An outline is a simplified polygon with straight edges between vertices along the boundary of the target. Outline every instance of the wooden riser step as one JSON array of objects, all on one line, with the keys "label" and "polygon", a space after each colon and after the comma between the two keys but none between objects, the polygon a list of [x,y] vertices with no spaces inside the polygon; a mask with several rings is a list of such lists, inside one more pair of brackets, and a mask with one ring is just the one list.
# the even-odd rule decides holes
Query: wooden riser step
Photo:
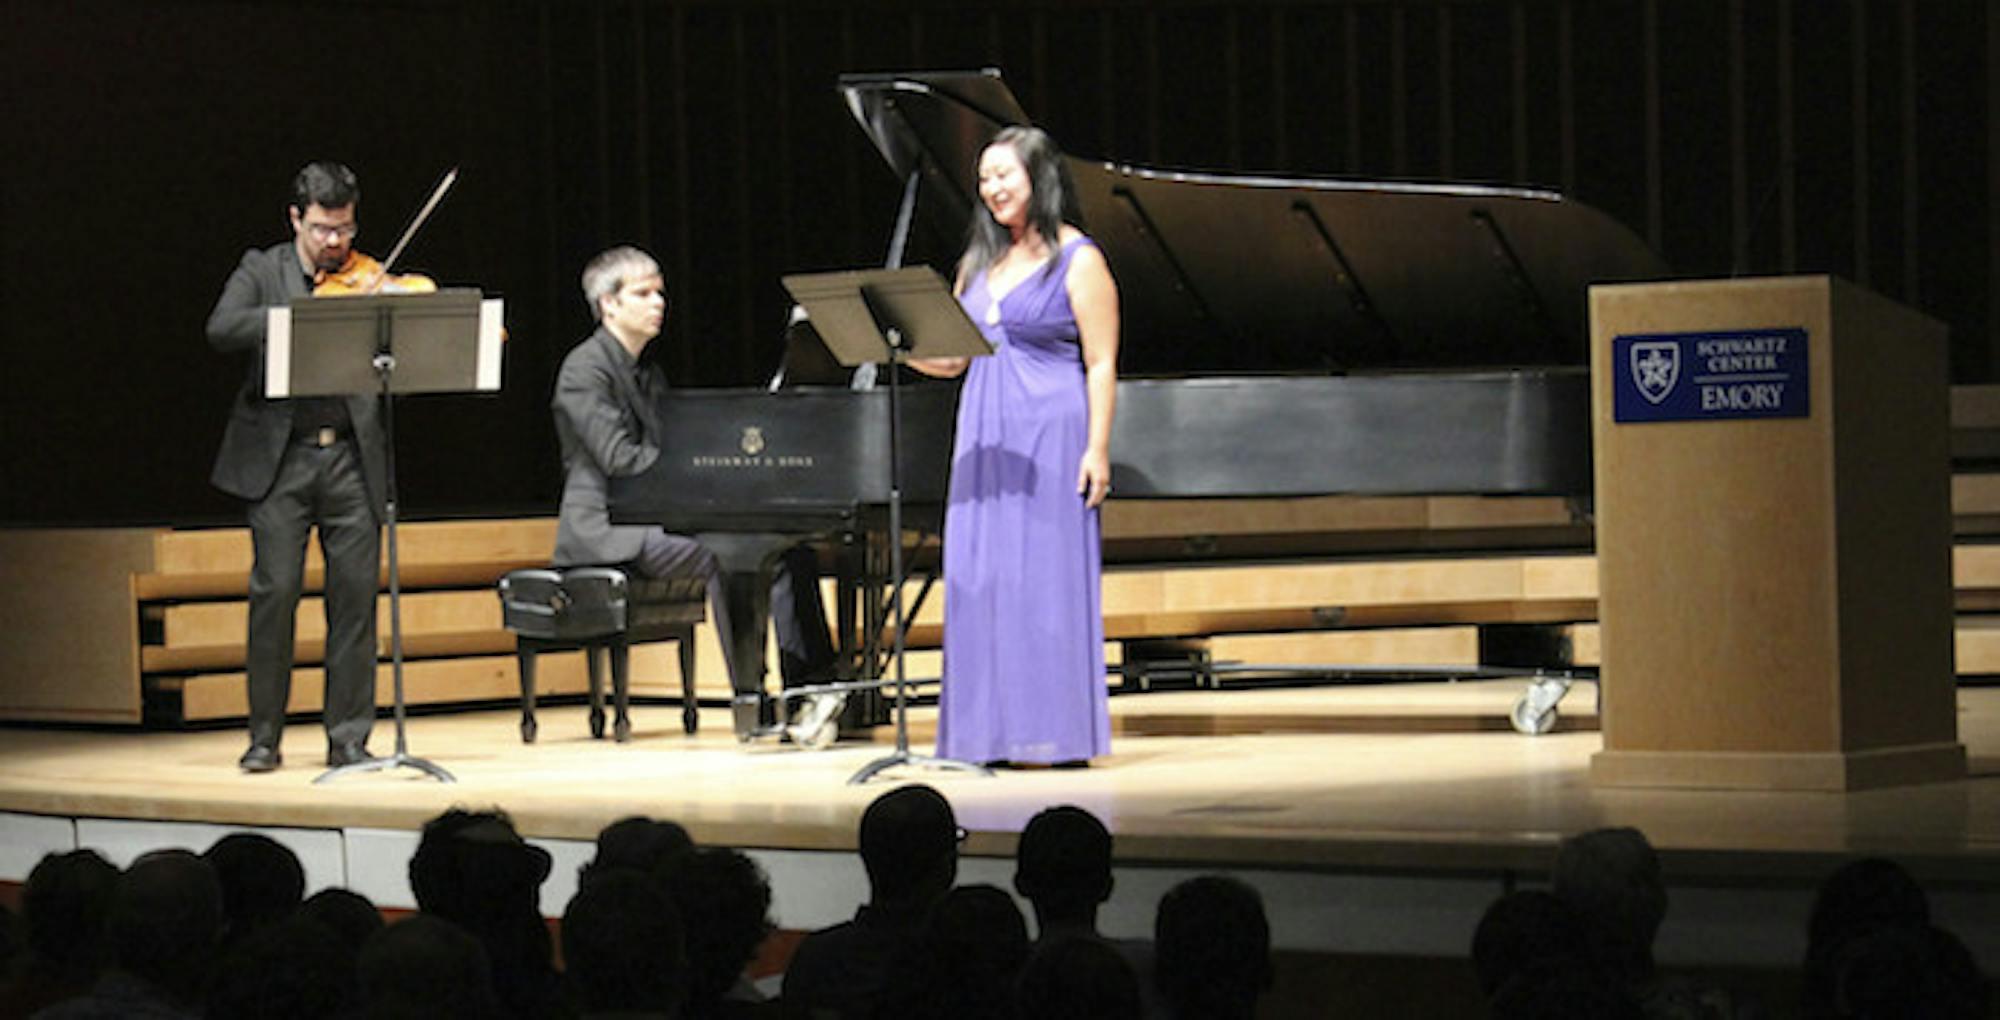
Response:
[{"label": "wooden riser step", "polygon": [[[1375,665],[1439,664],[1468,666],[1477,660],[1477,630],[1468,626],[1395,630],[1244,636],[1215,639],[1211,646],[1218,661]],[[511,700],[519,696],[515,657],[508,654],[405,662],[404,672],[407,703],[420,706]],[[213,722],[243,718],[247,711],[241,671],[148,679],[156,698],[178,698],[180,722]],[[670,643],[632,648],[631,690],[636,697],[679,698],[676,657]],[[538,692],[543,695],[584,693],[588,686],[582,653],[548,653],[538,660]],[[322,704],[324,676],[320,668],[295,669],[289,711],[300,713],[318,712]],[[905,675],[913,680],[933,680],[942,672],[942,655],[934,649],[918,649],[906,654]],[[698,671],[697,698],[724,701],[730,693],[726,675]],[[377,671],[377,702],[389,706],[394,692],[392,668],[384,662]],[[1106,647],[1107,667],[1115,673],[1123,646],[1113,640]]]},{"label": "wooden riser step", "polygon": [[[415,522],[401,525],[397,531],[399,578],[405,589],[491,585],[510,569],[547,565],[554,545],[555,518],[522,518],[518,519]],[[142,601],[195,598],[243,597],[254,555],[246,528],[161,532],[155,537],[153,570],[134,576],[135,596]],[[308,545],[306,556],[306,590],[317,591],[323,585],[324,563],[316,540]]]}]

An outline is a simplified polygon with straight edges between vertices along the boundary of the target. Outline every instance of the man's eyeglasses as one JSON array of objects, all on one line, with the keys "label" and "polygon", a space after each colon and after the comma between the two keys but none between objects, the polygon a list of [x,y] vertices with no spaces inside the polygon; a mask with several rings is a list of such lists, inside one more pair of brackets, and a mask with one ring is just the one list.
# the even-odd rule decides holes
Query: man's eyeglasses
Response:
[{"label": "man's eyeglasses", "polygon": [[358,225],[350,223],[337,225],[305,223],[301,226],[307,231],[319,238],[330,241],[341,240],[352,240],[358,233]]}]

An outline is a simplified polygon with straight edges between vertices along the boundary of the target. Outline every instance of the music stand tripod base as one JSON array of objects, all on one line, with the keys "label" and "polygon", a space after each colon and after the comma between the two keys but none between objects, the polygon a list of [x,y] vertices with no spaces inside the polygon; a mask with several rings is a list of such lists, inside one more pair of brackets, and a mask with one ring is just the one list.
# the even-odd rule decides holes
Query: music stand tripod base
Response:
[{"label": "music stand tripod base", "polygon": [[316,786],[344,776],[383,771],[404,767],[415,769],[445,783],[456,783],[455,777],[445,769],[425,759],[399,752],[387,756],[372,758],[335,767],[324,772],[312,781]]},{"label": "music stand tripod base", "polygon": [[848,779],[848,785],[861,785],[888,769],[908,765],[936,770],[966,772],[989,777],[994,775],[993,770],[984,765],[960,760],[915,754],[906,750],[897,750],[864,766]]}]

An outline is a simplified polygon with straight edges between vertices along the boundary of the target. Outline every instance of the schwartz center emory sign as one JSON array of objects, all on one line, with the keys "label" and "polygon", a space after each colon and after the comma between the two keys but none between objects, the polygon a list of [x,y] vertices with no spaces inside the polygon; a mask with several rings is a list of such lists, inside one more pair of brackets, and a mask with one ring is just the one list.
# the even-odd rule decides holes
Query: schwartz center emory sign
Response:
[{"label": "schwartz center emory sign", "polygon": [[1622,423],[1698,420],[1809,417],[1808,338],[1803,327],[1686,333],[1623,335],[1613,338],[1614,421]]}]

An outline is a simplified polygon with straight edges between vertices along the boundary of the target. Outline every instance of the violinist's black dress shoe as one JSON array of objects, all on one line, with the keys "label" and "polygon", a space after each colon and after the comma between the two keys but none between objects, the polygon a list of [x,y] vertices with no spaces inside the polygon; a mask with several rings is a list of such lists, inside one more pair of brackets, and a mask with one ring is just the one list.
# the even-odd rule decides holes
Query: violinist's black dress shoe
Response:
[{"label": "violinist's black dress shoe", "polygon": [[282,763],[282,756],[275,748],[259,744],[253,744],[239,760],[239,768],[246,773],[264,773],[276,770]]},{"label": "violinist's black dress shoe", "polygon": [[326,760],[327,767],[339,767],[369,761],[374,758],[363,745],[357,744],[348,744],[329,747]]}]

